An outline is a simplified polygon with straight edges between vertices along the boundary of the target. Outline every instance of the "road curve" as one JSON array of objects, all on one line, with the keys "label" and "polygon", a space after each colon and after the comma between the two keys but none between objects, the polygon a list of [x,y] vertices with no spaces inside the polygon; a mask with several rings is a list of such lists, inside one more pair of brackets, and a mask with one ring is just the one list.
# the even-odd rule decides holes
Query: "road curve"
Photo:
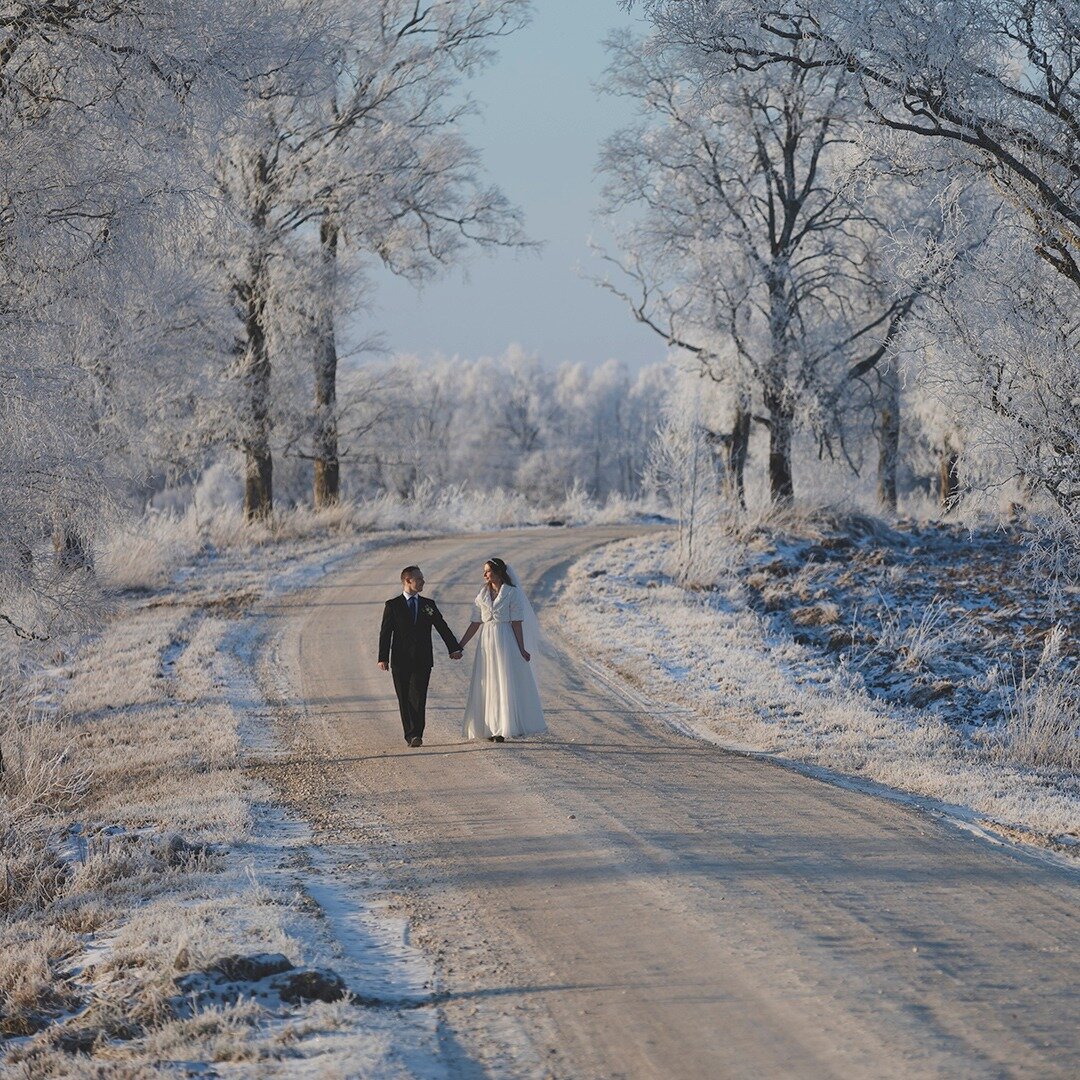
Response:
[{"label": "road curve", "polygon": [[[1078,1075],[1078,875],[972,836],[917,811],[690,740],[602,685],[559,642],[557,609],[547,603],[567,562],[631,529],[596,528],[453,537],[377,549],[277,610],[276,681],[289,687],[295,800],[326,843],[358,842],[372,853],[389,882],[391,898],[435,963],[445,1052],[453,1076],[604,1078],[837,1077],[1074,1077]],[[472,653],[460,665],[438,658],[432,681],[427,734],[422,750],[405,748],[390,681],[375,665],[381,603],[396,592],[400,567],[416,561],[453,630],[463,632],[484,558],[497,553],[523,568],[550,637],[540,670],[550,735],[500,746],[462,742],[459,725]]]}]

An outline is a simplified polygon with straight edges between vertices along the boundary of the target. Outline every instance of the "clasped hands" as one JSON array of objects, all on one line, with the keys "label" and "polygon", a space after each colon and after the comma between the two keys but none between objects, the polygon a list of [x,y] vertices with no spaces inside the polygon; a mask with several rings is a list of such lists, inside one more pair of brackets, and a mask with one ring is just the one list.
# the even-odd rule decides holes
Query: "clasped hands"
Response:
[{"label": "clasped hands", "polygon": [[[461,660],[463,657],[463,650],[459,647],[457,650],[449,654],[450,658],[454,660]],[[378,661],[378,668],[384,672],[389,670],[389,664],[384,661]]]}]

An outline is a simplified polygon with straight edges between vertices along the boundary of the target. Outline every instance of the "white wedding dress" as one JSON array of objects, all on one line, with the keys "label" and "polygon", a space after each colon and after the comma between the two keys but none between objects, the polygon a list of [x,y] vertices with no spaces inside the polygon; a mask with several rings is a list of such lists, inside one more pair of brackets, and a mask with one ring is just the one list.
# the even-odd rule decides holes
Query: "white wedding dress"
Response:
[{"label": "white wedding dress", "polygon": [[511,622],[522,620],[526,651],[534,654],[539,642],[530,639],[531,619],[526,619],[527,601],[517,587],[504,584],[493,599],[486,585],[476,597],[471,621],[481,624],[476,636],[477,648],[464,717],[464,737],[471,739],[499,736],[509,738],[546,732],[547,728],[531,664],[522,658]]}]

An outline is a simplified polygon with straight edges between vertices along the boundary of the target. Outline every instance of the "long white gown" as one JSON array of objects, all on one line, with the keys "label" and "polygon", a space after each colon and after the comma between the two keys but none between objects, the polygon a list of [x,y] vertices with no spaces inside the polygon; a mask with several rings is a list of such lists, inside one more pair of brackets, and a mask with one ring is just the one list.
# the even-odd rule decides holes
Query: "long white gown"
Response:
[{"label": "long white gown", "polygon": [[[486,585],[475,599],[472,621],[481,624],[476,636],[477,649],[465,711],[463,730],[466,739],[485,738],[498,735],[509,738],[546,732],[547,728],[532,667],[521,655],[511,623],[524,618],[524,603],[517,587],[504,584],[493,599]],[[525,640],[526,649],[531,652],[536,648],[536,643]]]}]

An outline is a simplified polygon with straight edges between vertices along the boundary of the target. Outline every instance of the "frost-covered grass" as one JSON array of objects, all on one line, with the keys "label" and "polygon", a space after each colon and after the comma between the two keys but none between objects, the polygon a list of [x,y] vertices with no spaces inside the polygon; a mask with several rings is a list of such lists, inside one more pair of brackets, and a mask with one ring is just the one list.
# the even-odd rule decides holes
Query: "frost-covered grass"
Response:
[{"label": "frost-covered grass", "polygon": [[1049,675],[1041,665],[1032,676],[1026,675],[1011,686],[1006,698],[1006,716],[994,734],[994,746],[1001,760],[1052,770],[1059,768],[1080,773],[1080,672],[1075,668],[1059,672],[1051,667]]},{"label": "frost-covered grass", "polygon": [[276,511],[268,522],[246,523],[238,506],[225,503],[206,508],[196,501],[180,512],[152,513],[142,519],[115,527],[102,543],[95,566],[102,582],[113,591],[152,590],[166,585],[177,570],[195,561],[200,555],[255,551],[289,541],[369,536],[401,530],[421,535],[485,531],[555,523],[562,525],[613,524],[658,516],[657,506],[649,500],[628,500],[616,495],[599,504],[578,487],[570,490],[560,502],[539,505],[520,492],[460,485],[440,488],[423,483],[409,498],[386,492],[370,499],[343,503],[318,512],[302,507]]},{"label": "frost-covered grass", "polygon": [[362,541],[336,531],[324,517],[314,525],[299,518],[275,524],[291,536],[289,543],[270,544],[265,537],[222,544],[232,522],[188,535],[184,521],[149,522],[142,540],[116,556],[114,613],[95,635],[49,647],[33,677],[5,686],[0,706],[0,1072],[28,1078],[79,1075],[170,1076],[227,1062],[233,1075],[344,1075],[352,1063],[364,1073],[381,1071],[389,1055],[400,1062],[402,1021],[390,1011],[370,1011],[349,1000],[292,1004],[272,995],[194,1002],[177,987],[183,975],[209,970],[220,956],[279,953],[296,966],[338,964],[301,879],[278,869],[276,860],[294,857],[264,839],[268,789],[249,772],[241,732],[264,703],[234,652],[261,620],[241,618],[261,599],[310,582],[333,560],[357,550]]},{"label": "frost-covered grass", "polygon": [[239,747],[235,721],[226,706],[214,703],[210,686],[187,681],[184,701],[162,671],[163,657],[186,636],[193,612],[184,605],[158,597],[156,604],[123,611],[91,644],[65,657],[39,680],[48,709],[10,701],[0,729],[4,757],[0,891],[0,1032],[8,1038],[8,1064],[30,1076],[62,1072],[71,1064],[71,1054],[99,1042],[115,1060],[150,1064],[140,1048],[176,1020],[169,1002],[180,941],[193,941],[209,952],[233,937],[216,913],[222,888],[242,888],[235,872],[224,886],[224,852],[245,838],[251,794],[237,768]]},{"label": "frost-covered grass", "polygon": [[818,764],[915,794],[970,808],[985,819],[1070,843],[1080,837],[1080,782],[1076,774],[1080,720],[1076,643],[1063,632],[1063,623],[1077,624],[1077,611],[1052,613],[1019,567],[1020,546],[1012,535],[909,521],[892,528],[870,517],[817,512],[775,516],[717,531],[701,547],[701,564],[687,570],[672,536],[629,541],[594,552],[574,567],[565,619],[579,645],[660,704],[670,701],[687,712],[692,726],[721,741]]}]

